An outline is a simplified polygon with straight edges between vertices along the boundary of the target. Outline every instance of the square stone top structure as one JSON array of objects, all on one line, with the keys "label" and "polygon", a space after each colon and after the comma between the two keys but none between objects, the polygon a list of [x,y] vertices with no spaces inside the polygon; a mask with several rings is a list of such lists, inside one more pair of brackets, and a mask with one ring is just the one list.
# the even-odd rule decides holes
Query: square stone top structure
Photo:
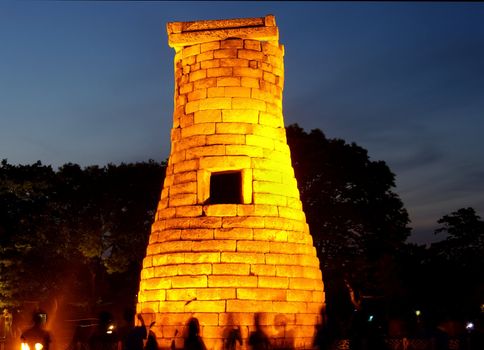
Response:
[{"label": "square stone top structure", "polygon": [[169,41],[169,46],[176,50],[182,47],[197,44],[232,38],[260,40],[261,41],[278,41],[279,37],[278,29],[273,15],[268,15],[264,17],[218,20],[210,20],[186,22],[173,22],[166,24]]}]

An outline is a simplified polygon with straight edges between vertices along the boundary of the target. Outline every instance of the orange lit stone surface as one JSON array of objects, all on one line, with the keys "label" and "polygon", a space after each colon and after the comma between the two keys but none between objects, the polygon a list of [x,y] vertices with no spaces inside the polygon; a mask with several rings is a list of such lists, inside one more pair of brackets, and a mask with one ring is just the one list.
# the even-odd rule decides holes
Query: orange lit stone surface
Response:
[{"label": "orange lit stone surface", "polygon": [[[244,349],[248,348],[247,337],[255,329],[254,316],[259,313],[262,327],[275,347],[311,348],[316,325],[324,302],[324,291],[319,263],[302,207],[286,140],[282,110],[282,92],[284,81],[283,59],[284,47],[278,43],[278,32],[273,15],[259,18],[168,23],[167,27],[169,43],[175,50],[175,82],[173,126],[171,133],[171,150],[164,184],[142,269],[137,311],[143,314],[147,323],[156,321],[155,331],[161,348],[168,348],[173,340],[178,348],[182,347],[186,324],[190,317],[198,317],[201,327],[201,334],[209,350],[223,349],[225,336],[235,326],[240,327]],[[216,193],[215,174],[221,174],[222,181],[229,181]],[[231,197],[225,192],[233,192]]]}]

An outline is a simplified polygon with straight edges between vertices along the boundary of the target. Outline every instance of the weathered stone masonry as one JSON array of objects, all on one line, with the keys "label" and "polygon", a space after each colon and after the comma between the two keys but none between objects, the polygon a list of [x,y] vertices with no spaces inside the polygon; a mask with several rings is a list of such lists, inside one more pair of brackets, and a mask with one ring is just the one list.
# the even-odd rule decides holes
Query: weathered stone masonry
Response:
[{"label": "weathered stone masonry", "polygon": [[263,328],[275,346],[310,348],[324,298],[322,279],[319,264],[302,207],[286,140],[282,110],[282,93],[284,81],[283,59],[284,49],[278,42],[278,32],[273,15],[260,18],[168,23],[167,28],[170,46],[175,49],[175,82],[173,128],[171,132],[171,150],[164,183],[143,266],[137,307],[147,320],[156,320],[155,332],[161,347],[166,349],[174,339],[178,349],[183,346],[184,326],[190,317],[197,317],[201,325],[201,334],[209,350],[223,348],[223,340],[234,325],[240,327],[246,349],[248,335],[254,328],[254,315],[260,312]]}]

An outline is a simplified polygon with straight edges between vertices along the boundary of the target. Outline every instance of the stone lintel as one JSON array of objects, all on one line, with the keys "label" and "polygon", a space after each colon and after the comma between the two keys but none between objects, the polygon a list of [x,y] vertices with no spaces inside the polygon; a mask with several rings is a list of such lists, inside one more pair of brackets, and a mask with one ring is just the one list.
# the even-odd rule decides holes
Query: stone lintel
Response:
[{"label": "stone lintel", "polygon": [[181,47],[230,38],[250,39],[268,41],[278,41],[278,29],[275,24],[275,18],[271,15],[258,18],[247,18],[223,20],[211,20],[188,22],[172,22],[167,24],[169,46],[176,49]]}]

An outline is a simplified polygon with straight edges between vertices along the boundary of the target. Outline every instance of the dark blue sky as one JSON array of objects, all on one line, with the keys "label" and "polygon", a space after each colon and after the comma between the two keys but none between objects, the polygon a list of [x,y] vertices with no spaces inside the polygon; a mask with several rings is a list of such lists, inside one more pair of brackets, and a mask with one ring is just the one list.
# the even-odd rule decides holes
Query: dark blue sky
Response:
[{"label": "dark blue sky", "polygon": [[397,176],[396,188],[411,216],[414,233],[411,241],[426,242],[437,239],[432,234],[439,217],[462,207],[472,206],[484,217],[484,7],[483,3],[279,2],[55,2],[22,1],[0,3],[0,157],[14,164],[28,164],[38,160],[56,167],[68,162],[88,165],[165,159],[169,153],[169,131],[171,127],[173,104],[173,50],[167,46],[165,23],[175,21],[263,16],[274,13],[280,32],[280,41],[286,46],[285,67],[284,113],[286,124],[297,123],[306,130],[320,128],[329,137],[354,142],[367,149],[372,159],[386,161]]}]

